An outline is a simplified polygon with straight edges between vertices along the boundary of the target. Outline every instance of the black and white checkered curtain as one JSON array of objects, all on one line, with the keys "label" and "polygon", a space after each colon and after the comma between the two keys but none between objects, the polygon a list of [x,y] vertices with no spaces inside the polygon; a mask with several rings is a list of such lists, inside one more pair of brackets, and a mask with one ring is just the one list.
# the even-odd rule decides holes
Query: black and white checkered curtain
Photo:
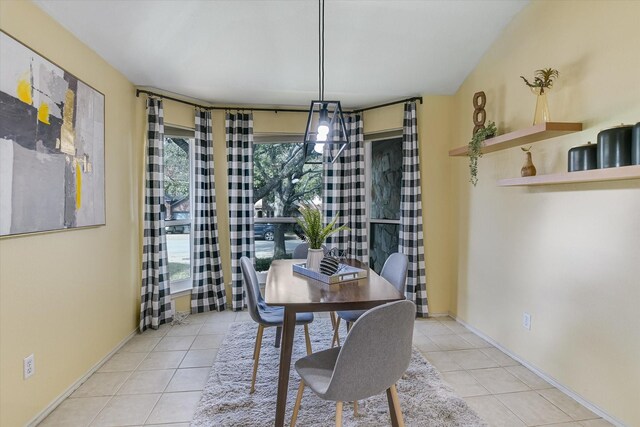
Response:
[{"label": "black and white checkered curtain", "polygon": [[254,260],[254,238],[253,234],[254,212],[253,189],[253,115],[242,113],[232,114],[227,112],[225,122],[226,134],[228,169],[228,182],[231,252],[232,286],[232,307],[235,312],[241,310],[246,306],[240,262],[240,258],[245,255],[250,259]]},{"label": "black and white checkered curtain", "polygon": [[[341,251],[347,251],[349,257],[368,264],[367,225],[365,207],[365,180],[363,120],[361,114],[345,115],[345,122],[348,134],[349,145],[332,164],[329,159],[329,150],[336,154],[338,150],[337,145],[325,144],[323,159],[324,171],[323,210],[326,222],[330,221],[335,215],[339,215],[338,224],[346,224],[352,230],[335,234],[328,239],[327,245],[331,248],[337,248]],[[333,129],[333,136],[338,135],[339,129]]]},{"label": "black and white checkered curtain", "polygon": [[139,329],[143,331],[148,328],[157,329],[162,324],[172,320],[173,312],[170,294],[169,279],[167,265],[167,252],[164,220],[161,214],[164,202],[164,185],[163,181],[164,169],[163,149],[164,139],[163,107],[162,100],[149,98],[147,102],[147,112],[148,120],[145,197],[144,202],[144,222],[141,300],[141,315]]},{"label": "black and white checkered curtain", "polygon": [[419,164],[417,123],[416,118],[416,102],[409,102],[404,105],[403,136],[403,170],[401,191],[399,247],[399,252],[408,256],[408,268],[406,294],[407,299],[413,301],[417,307],[417,316],[426,317],[428,313],[427,299],[422,216],[421,183]]},{"label": "black and white checkered curtain", "polygon": [[212,125],[211,112],[207,111],[195,110],[195,142],[193,148],[194,157],[193,226],[193,286],[191,298],[191,312],[196,313],[216,310],[220,311],[225,309],[226,299],[218,239],[217,220],[214,174]]}]

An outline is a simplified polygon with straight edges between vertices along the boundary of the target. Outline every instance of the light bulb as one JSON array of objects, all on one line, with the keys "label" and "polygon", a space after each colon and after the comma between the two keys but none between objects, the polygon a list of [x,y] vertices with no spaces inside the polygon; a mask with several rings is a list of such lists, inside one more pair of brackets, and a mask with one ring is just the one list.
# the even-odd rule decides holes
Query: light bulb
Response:
[{"label": "light bulb", "polygon": [[[316,142],[314,146],[314,151],[320,154],[322,154],[324,149],[324,143],[320,143]],[[326,135],[325,138],[324,140],[326,140]],[[318,140],[320,140],[319,138]]]},{"label": "light bulb", "polygon": [[326,140],[326,136],[328,135],[329,131],[329,126],[325,123],[321,122],[318,126],[317,128],[317,132],[318,136],[323,135],[324,135],[325,138],[322,140]]}]

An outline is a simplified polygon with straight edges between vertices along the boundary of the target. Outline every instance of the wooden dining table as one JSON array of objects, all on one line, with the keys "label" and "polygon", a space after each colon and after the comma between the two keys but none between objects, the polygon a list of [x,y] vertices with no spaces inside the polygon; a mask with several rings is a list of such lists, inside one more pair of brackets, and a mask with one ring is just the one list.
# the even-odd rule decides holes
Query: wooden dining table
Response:
[{"label": "wooden dining table", "polygon": [[284,425],[287,395],[296,318],[296,312],[319,312],[369,309],[373,307],[406,298],[393,285],[362,263],[354,260],[342,261],[346,264],[368,270],[368,276],[361,279],[343,282],[336,284],[328,284],[293,272],[293,264],[304,262],[301,260],[273,260],[267,276],[265,295],[265,301],[268,305],[284,307],[284,321],[282,334],[275,423],[275,427],[280,427]]}]

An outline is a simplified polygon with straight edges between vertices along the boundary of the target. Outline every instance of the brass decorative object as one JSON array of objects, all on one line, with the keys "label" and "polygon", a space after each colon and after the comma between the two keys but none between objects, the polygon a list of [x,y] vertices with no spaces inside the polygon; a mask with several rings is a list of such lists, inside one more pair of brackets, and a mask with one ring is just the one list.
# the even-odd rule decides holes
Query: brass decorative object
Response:
[{"label": "brass decorative object", "polygon": [[473,97],[473,103],[474,109],[473,118],[474,126],[472,136],[476,134],[480,130],[485,128],[486,115],[486,111],[484,108],[486,104],[486,94],[482,91],[475,93]]},{"label": "brass decorative object", "polygon": [[555,79],[559,78],[559,71],[551,68],[536,70],[533,82],[531,82],[524,77],[520,76],[533,93],[537,95],[536,106],[534,116],[533,125],[551,121],[547,99],[547,92],[552,88]]},{"label": "brass decorative object", "polygon": [[525,163],[521,169],[521,177],[535,176],[537,172],[535,167],[532,161],[532,156],[530,151],[531,147],[530,145],[528,148],[522,147],[521,148],[526,154],[526,158]]}]

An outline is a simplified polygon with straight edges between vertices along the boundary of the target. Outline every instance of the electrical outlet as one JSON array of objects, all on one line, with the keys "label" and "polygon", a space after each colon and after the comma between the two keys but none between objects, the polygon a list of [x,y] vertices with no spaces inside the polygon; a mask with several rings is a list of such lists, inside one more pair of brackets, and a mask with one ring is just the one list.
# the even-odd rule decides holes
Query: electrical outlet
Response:
[{"label": "electrical outlet", "polygon": [[34,354],[32,354],[23,359],[23,364],[24,378],[25,380],[32,376],[35,372],[35,361]]},{"label": "electrical outlet", "polygon": [[522,325],[525,329],[530,330],[531,330],[531,316],[529,313],[525,312],[523,312],[522,321]]}]

